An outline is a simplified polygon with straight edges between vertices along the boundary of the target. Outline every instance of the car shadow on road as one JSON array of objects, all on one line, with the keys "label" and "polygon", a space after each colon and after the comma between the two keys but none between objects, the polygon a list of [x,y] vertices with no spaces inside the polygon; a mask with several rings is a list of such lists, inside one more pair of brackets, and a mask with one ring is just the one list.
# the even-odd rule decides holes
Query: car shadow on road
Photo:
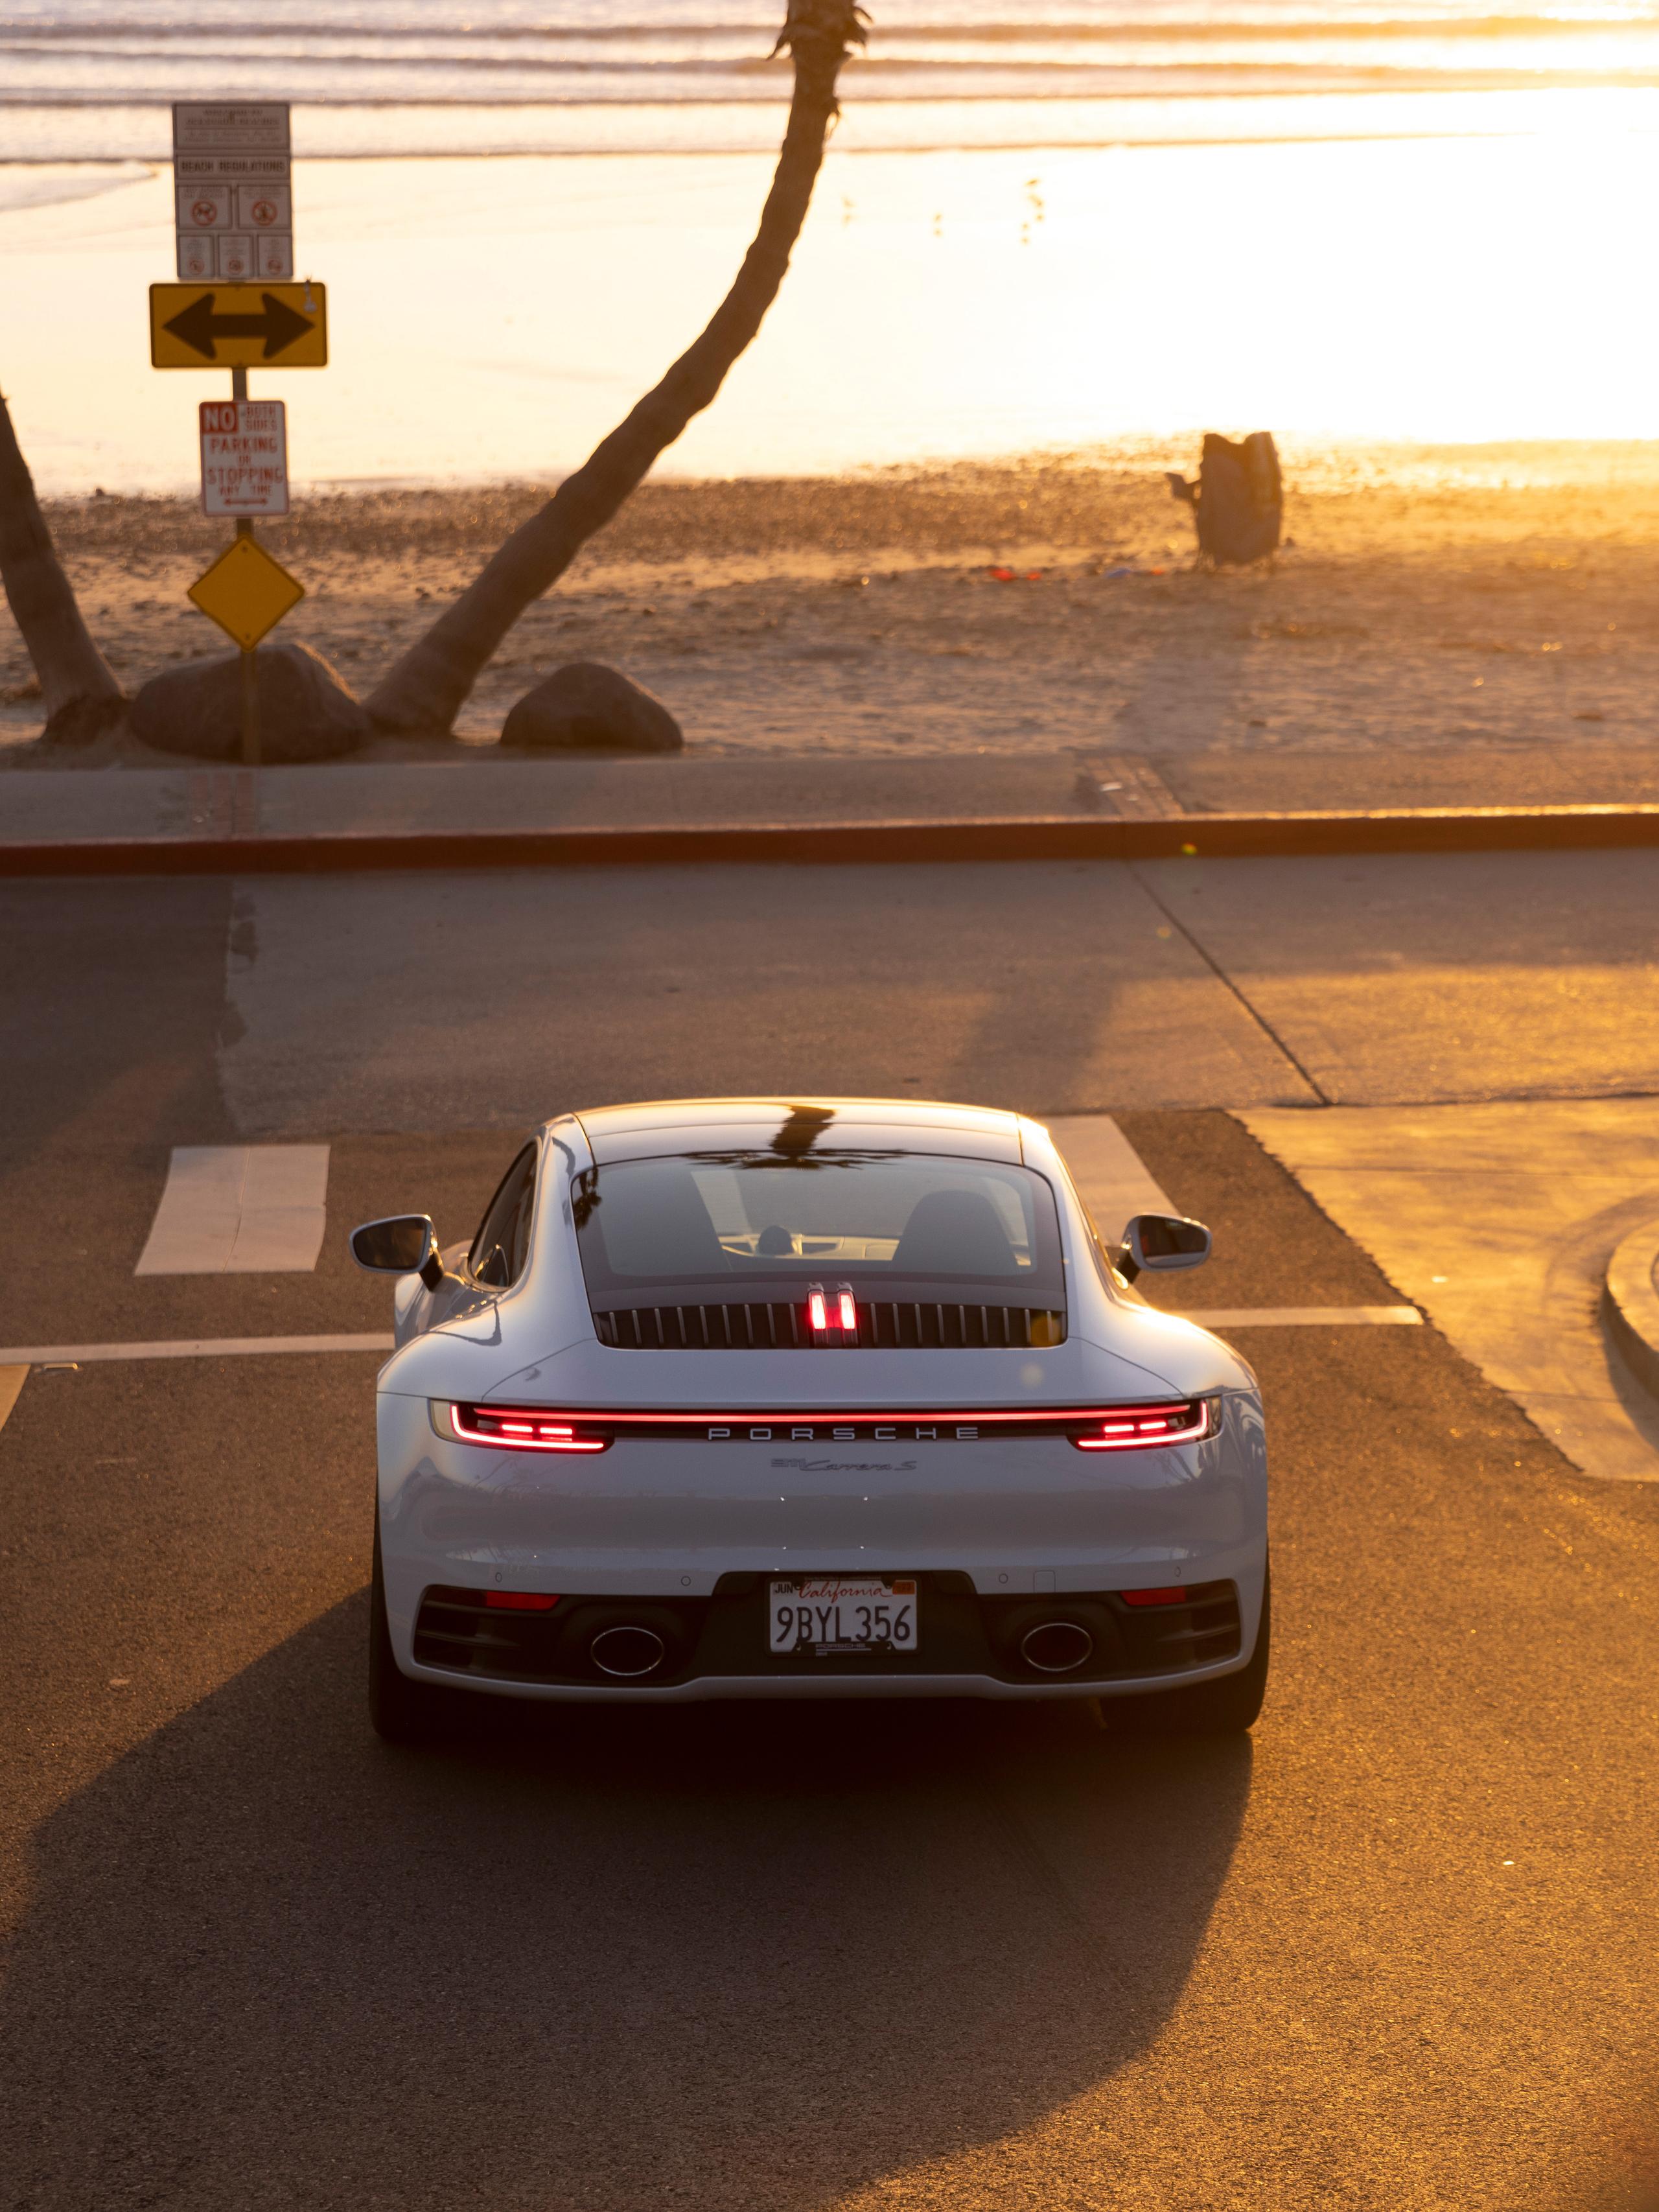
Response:
[{"label": "car shadow on road", "polygon": [[0,2002],[0,2066],[9,2086],[2,2197],[40,2212],[84,2206],[443,2208],[805,2207],[1029,2125],[1144,2051],[1176,2007],[1236,1846],[1251,1780],[1246,1741],[1152,1745],[1102,1733],[1083,1708],[949,1705],[707,1706],[619,1714],[487,1705],[441,1751],[395,1752],[369,1735],[359,1696],[366,1603],[361,1594],[325,1614],[122,1757],[36,1831],[30,1897]]}]

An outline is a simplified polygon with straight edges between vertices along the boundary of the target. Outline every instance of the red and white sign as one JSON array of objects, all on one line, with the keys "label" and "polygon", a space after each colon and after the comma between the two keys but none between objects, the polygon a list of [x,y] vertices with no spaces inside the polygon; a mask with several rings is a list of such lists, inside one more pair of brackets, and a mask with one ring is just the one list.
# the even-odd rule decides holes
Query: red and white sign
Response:
[{"label": "red and white sign", "polygon": [[182,281],[291,282],[294,271],[289,106],[280,102],[180,102],[173,109],[178,277]]},{"label": "red and white sign", "polygon": [[204,401],[199,407],[203,508],[206,515],[216,517],[283,516],[289,512],[284,403],[272,400],[246,401]]}]

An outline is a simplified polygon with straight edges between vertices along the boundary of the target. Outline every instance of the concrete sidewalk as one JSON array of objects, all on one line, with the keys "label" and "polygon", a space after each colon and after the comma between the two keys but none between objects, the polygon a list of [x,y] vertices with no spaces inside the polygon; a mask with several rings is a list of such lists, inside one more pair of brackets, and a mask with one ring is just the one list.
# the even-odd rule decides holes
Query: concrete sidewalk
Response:
[{"label": "concrete sidewalk", "polygon": [[[936,757],[915,761],[857,756],[608,758],[589,755],[535,758],[457,748],[459,758],[433,762],[346,762],[257,769],[190,766],[88,769],[26,769],[0,774],[0,842],[52,842],[94,838],[203,838],[466,832],[940,818],[1028,819],[1101,811],[1106,793],[1081,792],[1082,767],[1075,755]],[[1156,793],[1139,811],[1180,812],[1176,801]]]},{"label": "concrete sidewalk", "polygon": [[1499,775],[1481,763],[1419,758],[1404,788],[1432,791],[1438,804],[1402,804],[1401,757],[1210,754],[1179,762],[1102,752],[937,755],[522,758],[485,749],[452,759],[365,761],[250,769],[191,765],[21,768],[0,772],[0,874],[615,864],[685,860],[901,860],[1487,849],[1659,843],[1659,805],[1622,802],[1634,778],[1584,775],[1583,764],[1517,752]]}]

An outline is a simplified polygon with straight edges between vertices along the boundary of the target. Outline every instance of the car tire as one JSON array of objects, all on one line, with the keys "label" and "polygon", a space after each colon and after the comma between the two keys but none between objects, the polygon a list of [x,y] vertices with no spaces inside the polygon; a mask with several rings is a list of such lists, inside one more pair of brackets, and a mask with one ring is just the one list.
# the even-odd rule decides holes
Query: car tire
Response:
[{"label": "car tire", "polygon": [[387,1623],[378,1510],[373,1547],[368,1656],[368,1705],[370,1721],[376,1733],[386,1742],[412,1747],[428,1743],[440,1731],[447,1705],[444,1692],[404,1675],[396,1663]]},{"label": "car tire", "polygon": [[1203,1683],[1123,1698],[1102,1698],[1102,1716],[1111,1732],[1165,1736],[1230,1735],[1249,1732],[1259,1717],[1264,1700],[1270,1662],[1272,1614],[1270,1563],[1264,1579],[1261,1612],[1255,1648],[1247,1666],[1235,1673]]}]

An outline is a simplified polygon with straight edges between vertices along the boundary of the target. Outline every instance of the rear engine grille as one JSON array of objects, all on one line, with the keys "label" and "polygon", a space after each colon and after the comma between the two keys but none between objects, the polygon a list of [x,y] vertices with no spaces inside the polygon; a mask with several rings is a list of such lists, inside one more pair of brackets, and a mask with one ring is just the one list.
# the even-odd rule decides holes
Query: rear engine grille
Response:
[{"label": "rear engine grille", "polygon": [[720,1304],[624,1308],[594,1312],[596,1333],[601,1344],[617,1349],[732,1349],[1026,1348],[1055,1346],[1065,1340],[1065,1313],[1058,1310],[937,1302],[858,1302],[856,1335],[831,1331],[816,1339],[808,1325],[805,1303]]}]

